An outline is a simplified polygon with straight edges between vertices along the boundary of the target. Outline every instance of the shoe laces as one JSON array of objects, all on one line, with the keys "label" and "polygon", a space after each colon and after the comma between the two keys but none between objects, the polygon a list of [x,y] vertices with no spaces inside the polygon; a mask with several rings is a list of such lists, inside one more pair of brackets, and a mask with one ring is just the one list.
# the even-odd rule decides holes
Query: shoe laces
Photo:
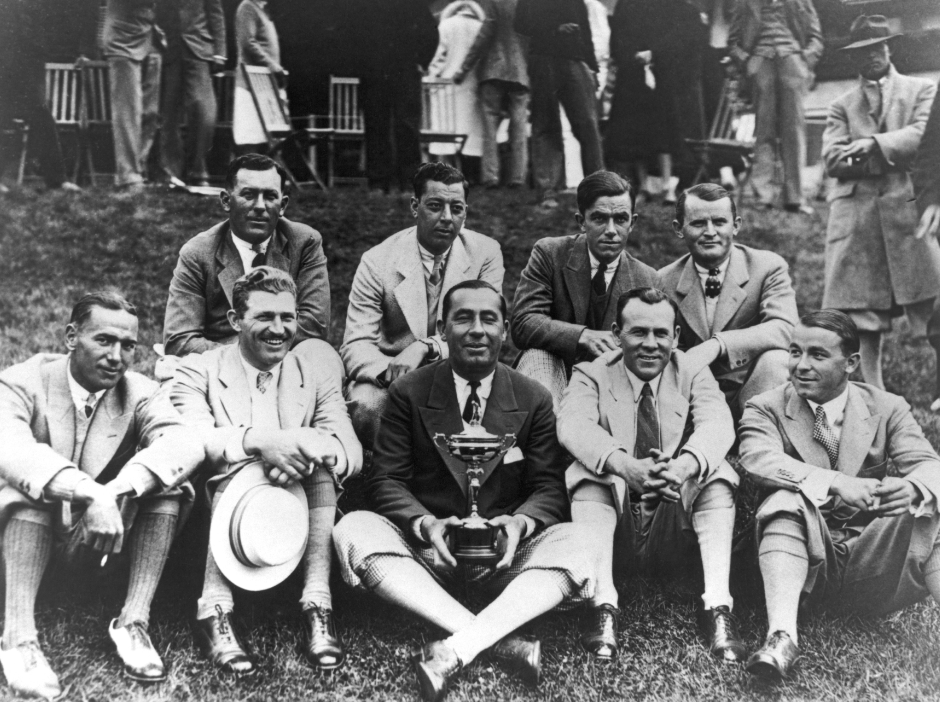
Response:
[{"label": "shoe laces", "polygon": [[732,613],[724,607],[713,609],[715,615],[713,619],[716,632],[727,638],[736,638],[735,630],[734,628],[736,619]]},{"label": "shoe laces", "polygon": [[137,621],[128,624],[124,627],[127,631],[131,642],[137,647],[143,647],[150,648],[152,647],[146,627],[143,622]]},{"label": "shoe laces", "polygon": [[314,616],[310,617],[312,628],[314,635],[319,635],[332,636],[331,627],[331,620],[332,610],[314,605],[308,609]]},{"label": "shoe laces", "polygon": [[215,607],[217,618],[217,630],[220,637],[230,638],[234,638],[229,619],[229,613],[222,609],[221,605],[216,605]]},{"label": "shoe laces", "polygon": [[42,665],[48,667],[48,663],[37,641],[28,641],[17,647],[22,653],[22,657],[24,661],[24,669],[28,672]]}]

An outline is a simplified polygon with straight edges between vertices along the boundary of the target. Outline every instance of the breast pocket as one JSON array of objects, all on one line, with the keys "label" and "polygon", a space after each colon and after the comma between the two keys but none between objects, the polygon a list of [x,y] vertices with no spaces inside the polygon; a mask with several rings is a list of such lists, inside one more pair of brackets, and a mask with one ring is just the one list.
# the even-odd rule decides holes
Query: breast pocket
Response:
[{"label": "breast pocket", "polygon": [[882,479],[893,469],[893,465],[889,459],[887,459],[873,465],[864,465],[856,476],[860,478]]}]

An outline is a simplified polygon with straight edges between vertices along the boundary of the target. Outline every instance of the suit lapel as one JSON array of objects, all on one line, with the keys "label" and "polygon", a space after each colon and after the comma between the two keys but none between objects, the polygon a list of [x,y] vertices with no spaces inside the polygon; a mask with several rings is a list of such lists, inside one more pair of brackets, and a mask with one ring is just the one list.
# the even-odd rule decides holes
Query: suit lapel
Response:
[{"label": "suit lapel", "polygon": [[608,390],[614,402],[611,413],[608,417],[608,423],[612,436],[621,442],[633,454],[636,439],[635,432],[635,399],[632,387],[623,364],[621,356],[617,360],[608,365]]},{"label": "suit lapel", "polygon": [[573,309],[576,324],[585,324],[587,317],[587,310],[589,302],[590,270],[590,261],[585,237],[581,235],[575,239],[564,273],[564,277]]},{"label": "suit lapel", "polygon": [[743,288],[749,280],[749,274],[742,255],[733,248],[730,260],[718,299],[712,329],[712,333],[723,330],[736,313],[747,297],[746,293]]},{"label": "suit lapel", "polygon": [[398,257],[396,269],[403,280],[395,287],[394,294],[411,332],[417,338],[424,338],[427,334],[428,315],[426,286],[424,272],[417,240],[416,228],[412,228],[403,239],[401,250]]},{"label": "suit lapel", "polygon": [[618,266],[611,284],[608,304],[604,317],[602,328],[608,331],[616,320],[616,307],[619,297],[625,292],[637,286],[633,260],[626,253],[622,251]]},{"label": "suit lapel", "polygon": [[[455,285],[471,277],[468,273],[471,266],[470,256],[466,248],[462,234],[456,238],[453,244],[445,267],[440,299],[437,312],[437,320],[441,319],[443,297]],[[425,308],[427,307],[426,294],[426,289],[424,289],[425,301]]]},{"label": "suit lapel", "polygon": [[853,477],[857,475],[862,466],[876,434],[879,424],[879,415],[872,413],[855,388],[850,383],[839,446],[839,456],[837,465],[840,472]]},{"label": "suit lapel", "polygon": [[658,411],[660,427],[661,446],[664,454],[673,455],[678,448],[683,436],[690,405],[688,399],[683,396],[679,387],[677,369],[674,361],[670,361],[662,373],[657,396]]},{"label": "suit lapel", "polygon": [[679,297],[679,308],[685,322],[700,340],[707,340],[711,335],[707,320],[704,295],[701,283],[692,258],[689,255],[677,285],[676,292]]},{"label": "suit lapel", "polygon": [[802,399],[795,391],[792,386],[788,386],[786,390],[787,403],[785,412],[786,416],[786,433],[803,462],[825,469],[831,468],[827,452],[823,446],[813,438],[814,417],[806,400]]},{"label": "suit lapel", "polygon": [[[519,411],[509,374],[503,366],[498,365],[482,422],[484,428],[491,433],[500,436],[515,434],[517,443],[519,439],[519,433],[528,416],[528,411]],[[482,486],[502,461],[503,456],[498,456],[482,465],[484,472],[480,480]]]},{"label": "suit lapel", "polygon": [[46,394],[48,399],[49,415],[48,428],[51,446],[55,452],[67,459],[71,458],[75,443],[75,409],[68,383],[68,370],[69,356],[49,364],[47,379]]},{"label": "suit lapel", "polygon": [[219,265],[219,271],[218,276],[220,284],[230,305],[232,304],[232,295],[234,283],[245,273],[244,268],[240,257],[231,238],[230,230],[227,223],[222,227],[220,235],[221,239],[220,244],[216,252],[216,259]]},{"label": "suit lapel", "polygon": [[219,380],[222,387],[219,398],[232,426],[251,426],[251,398],[246,375],[239,356],[240,352],[237,343],[227,347],[222,354]]},{"label": "suit lapel", "polygon": [[275,232],[266,254],[265,261],[266,265],[276,268],[285,272],[290,272],[290,259],[288,255],[289,244],[284,230],[287,226],[282,217],[278,222]]},{"label": "suit lapel", "polygon": [[882,98],[881,114],[878,123],[878,131],[884,130],[888,131],[901,126],[896,127],[892,124],[888,124],[888,118],[894,105],[896,95],[897,83],[894,70],[892,67],[886,77]]},{"label": "suit lapel", "polygon": [[447,449],[440,447],[434,437],[438,434],[450,435],[462,432],[464,427],[458,406],[455,386],[449,363],[441,363],[437,365],[428,398],[427,406],[419,408],[423,424],[435,448],[462,491],[466,495],[468,485],[464,463],[452,456]]},{"label": "suit lapel", "polygon": [[302,427],[310,401],[315,396],[316,388],[306,388],[302,369],[296,357],[292,354],[288,354],[282,364],[278,382],[278,413],[280,426],[283,430]]},{"label": "suit lapel", "polygon": [[92,478],[96,478],[116,454],[124,437],[127,433],[134,414],[126,408],[125,387],[123,379],[115,388],[110,389],[104,393],[92,418],[78,466]]}]

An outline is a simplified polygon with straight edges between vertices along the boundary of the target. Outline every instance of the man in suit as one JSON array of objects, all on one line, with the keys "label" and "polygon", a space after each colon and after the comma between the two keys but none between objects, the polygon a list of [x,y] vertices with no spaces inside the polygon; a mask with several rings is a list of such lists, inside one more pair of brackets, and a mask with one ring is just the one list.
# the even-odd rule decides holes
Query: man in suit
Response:
[{"label": "man in suit", "polygon": [[103,53],[108,60],[111,109],[116,174],[115,183],[118,188],[127,191],[136,191],[142,188],[147,170],[147,160],[160,124],[159,106],[162,53],[166,46],[165,36],[156,22],[156,0],[107,0],[103,31]]},{"label": "man in suit", "polygon": [[222,209],[228,214],[228,219],[199,234],[182,247],[170,286],[164,325],[165,353],[178,356],[204,352],[236,341],[237,334],[230,324],[227,315],[232,303],[234,282],[257,266],[267,265],[287,272],[297,285],[298,331],[292,338],[296,352],[328,363],[341,380],[343,375],[342,362],[327,341],[330,327],[330,292],[326,262],[320,233],[303,224],[283,218],[289,199],[285,192],[286,172],[266,155],[248,154],[236,158],[229,167],[226,177],[226,189],[220,193]]},{"label": "man in suit", "polygon": [[909,319],[912,337],[924,337],[940,286],[940,246],[933,237],[916,239],[917,213],[910,173],[936,91],[932,80],[900,75],[892,65],[888,41],[893,38],[884,15],[861,16],[852,23],[847,51],[860,72],[859,85],[830,104],[823,140],[823,155],[828,175],[838,180],[828,193],[831,206],[827,230],[823,307],[843,310],[853,319],[860,333],[862,375],[866,382],[882,389],[881,349],[883,333],[892,328],[892,318],[900,306]]},{"label": "man in suit", "polygon": [[790,382],[750,401],[741,424],[741,464],[766,493],[756,515],[760,568],[763,578],[768,617],[768,635],[764,645],[747,661],[748,672],[777,680],[785,676],[798,656],[797,610],[818,607],[865,614],[881,614],[898,610],[930,595],[940,603],[940,519],[937,508],[940,491],[940,458],[922,432],[904,399],[869,385],[848,381],[859,364],[859,337],[853,320],[842,312],[825,309],[805,315],[796,328],[790,348]]},{"label": "man in suit", "polygon": [[[309,535],[303,559],[305,576],[301,603],[306,631],[305,657],[316,669],[334,669],[343,664],[346,655],[333,623],[329,581],[331,561],[331,534],[336,508],[337,485],[361,469],[363,452],[349,422],[339,378],[314,360],[288,350],[298,329],[297,288],[290,275],[278,269],[262,265],[235,281],[229,319],[237,334],[237,342],[184,358],[174,378],[170,395],[186,426],[205,435],[207,465],[214,475],[209,482],[215,509],[223,492],[248,459],[262,459],[269,481],[275,484],[302,483],[309,504]],[[249,673],[255,665],[232,629],[233,599],[231,589],[210,551],[197,613],[198,637],[205,654],[224,672]]]},{"label": "man in suit", "polygon": [[440,301],[455,284],[470,279],[481,279],[501,290],[504,272],[502,255],[499,244],[486,236],[463,228],[467,213],[467,182],[461,172],[440,162],[423,164],[415,173],[411,206],[416,225],[398,232],[363,254],[350,290],[344,341],[340,352],[349,380],[346,390],[347,399],[353,402],[352,419],[358,435],[366,448],[372,448],[387,398],[387,387],[396,379],[434,360],[447,357],[448,347],[436,331],[441,315]]},{"label": "man in suit", "polygon": [[53,550],[75,562],[105,563],[116,553],[129,553],[130,579],[123,610],[108,628],[129,677],[146,683],[165,679],[165,666],[147,635],[150,608],[180,516],[181,505],[192,502],[192,488],[184,481],[204,457],[202,442],[185,431],[167,397],[155,395],[156,383],[129,370],[137,343],[138,323],[136,308],[115,292],[95,292],[84,296],[73,308],[65,337],[69,355],[39,354],[0,373],[0,518],[6,594],[3,637],[0,643],[0,660],[9,685],[17,693],[52,698],[62,691],[39,646],[34,616],[36,593]]},{"label": "man in suit", "polygon": [[[167,45],[163,67],[162,115],[163,125],[161,140],[163,169],[173,176],[199,186],[208,185],[206,155],[212,146],[217,112],[216,99],[210,71],[224,68],[227,53],[225,20],[221,0],[168,0],[158,5],[158,22],[166,33]],[[185,150],[179,130],[185,114],[187,137]]]},{"label": "man in suit", "polygon": [[598,586],[592,603],[594,612],[582,637],[582,645],[600,660],[609,660],[617,654],[617,595],[613,575],[615,559],[621,570],[675,575],[700,561],[705,580],[699,619],[711,653],[723,661],[743,661],[745,647],[735,632],[729,578],[735,510],[733,493],[740,479],[724,458],[735,439],[731,414],[708,367],[690,364],[678,349],[678,307],[663,291],[648,287],[629,290],[617,300],[614,329],[622,350],[608,352],[591,362],[576,365],[558,417],[558,435],[563,447],[576,459],[566,472],[574,522],[588,526],[597,542],[596,559]]},{"label": "man in suit", "polygon": [[581,234],[544,238],[536,242],[517,288],[510,327],[514,344],[523,351],[515,367],[522,373],[539,381],[551,391],[555,408],[559,407],[573,364],[582,361],[589,361],[617,347],[617,338],[611,330],[616,320],[616,303],[622,293],[635,287],[656,286],[658,279],[656,271],[625,252],[628,237],[636,220],[630,183],[620,175],[605,170],[584,177],[577,190],[578,212],[575,216]]},{"label": "man in suit", "polygon": [[773,181],[776,159],[776,143],[779,138],[784,173],[783,198],[785,210],[812,214],[802,195],[801,169],[805,151],[804,98],[813,80],[813,72],[823,52],[824,47],[820,23],[812,0],[740,0],[735,7],[728,39],[729,54],[733,60],[734,69],[745,74],[751,83],[756,112],[755,157],[751,183],[761,203],[769,207],[775,203]]},{"label": "man in suit", "polygon": [[660,270],[660,287],[679,304],[680,345],[690,365],[709,366],[723,391],[735,417],[739,418],[748,399],[785,382],[787,378],[787,351],[793,327],[798,317],[795,295],[785,260],[773,252],[756,249],[735,243],[741,224],[732,194],[716,184],[702,183],[681,194],[676,206],[675,233],[688,246],[689,253]]},{"label": "man in suit", "polygon": [[[560,605],[582,601],[593,594],[594,575],[588,552],[592,546],[591,534],[573,524],[559,524],[569,516],[563,481],[564,455],[557,441],[550,397],[541,386],[498,363],[499,351],[507,333],[506,303],[495,287],[478,279],[456,284],[444,297],[439,332],[450,351],[447,358],[403,376],[392,384],[376,447],[373,472],[366,486],[371,511],[348,513],[333,530],[344,579],[353,587],[368,590],[444,629],[451,636],[425,645],[413,659],[423,699],[439,702],[459,670],[491,646],[497,660],[518,672],[529,684],[537,684],[540,671],[540,644],[513,634],[519,626]],[[477,503],[480,517],[501,531],[499,559],[495,566],[456,561],[449,544],[452,533],[470,515],[466,466],[438,444],[435,436],[460,434],[481,416],[483,430],[499,436],[515,434],[515,442],[508,453],[483,464]],[[444,589],[462,582],[479,585],[499,595],[477,616],[467,610]]]}]

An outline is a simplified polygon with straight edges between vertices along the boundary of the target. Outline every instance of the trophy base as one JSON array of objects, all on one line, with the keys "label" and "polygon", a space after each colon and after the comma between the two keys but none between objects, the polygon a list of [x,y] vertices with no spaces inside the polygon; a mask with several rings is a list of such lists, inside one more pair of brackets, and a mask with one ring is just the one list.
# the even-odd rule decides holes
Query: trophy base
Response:
[{"label": "trophy base", "polygon": [[491,526],[487,525],[483,527],[464,527],[456,529],[454,533],[454,540],[453,555],[459,561],[465,561],[479,564],[494,563],[500,559],[496,546],[497,530]]}]

